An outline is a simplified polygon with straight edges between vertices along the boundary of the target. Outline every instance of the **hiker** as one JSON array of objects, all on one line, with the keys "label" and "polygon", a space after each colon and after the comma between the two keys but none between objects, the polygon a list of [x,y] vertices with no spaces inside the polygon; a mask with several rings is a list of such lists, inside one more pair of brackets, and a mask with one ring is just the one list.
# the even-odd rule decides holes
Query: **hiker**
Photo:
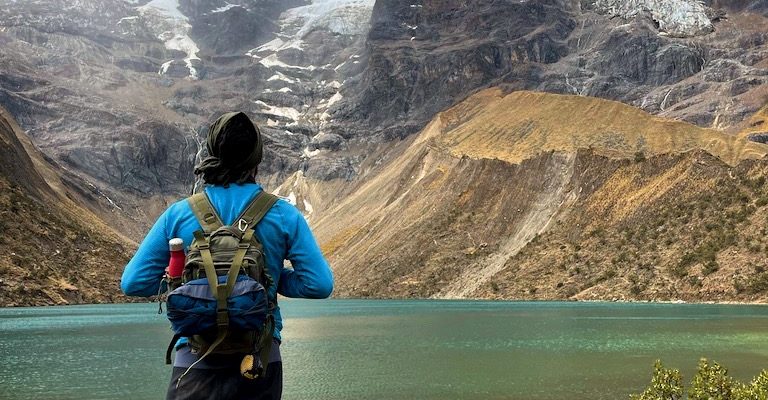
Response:
[{"label": "hiker", "polygon": [[[175,345],[176,352],[171,381],[167,393],[167,399],[280,399],[282,391],[282,365],[279,347],[282,320],[276,297],[278,293],[286,297],[319,299],[329,297],[333,288],[333,274],[304,218],[294,206],[283,200],[277,200],[271,208],[264,207],[266,212],[253,229],[255,238],[263,245],[266,268],[274,284],[265,286],[268,299],[273,304],[274,330],[265,376],[253,380],[241,376],[241,355],[219,355],[204,357],[193,349],[188,338],[181,338]],[[257,168],[262,159],[262,140],[259,130],[243,112],[232,112],[221,115],[209,129],[207,141],[208,157],[194,169],[195,175],[201,175],[206,184],[204,191],[222,224],[238,226],[236,219],[263,190],[256,180]],[[196,239],[195,232],[201,231],[202,225],[188,198],[170,205],[156,221],[123,272],[121,286],[124,293],[130,296],[152,296],[162,290],[161,281],[170,258],[168,244],[171,238],[182,238],[186,249]],[[284,260],[289,260],[293,268],[284,267]],[[264,193],[261,197],[274,196]]]}]

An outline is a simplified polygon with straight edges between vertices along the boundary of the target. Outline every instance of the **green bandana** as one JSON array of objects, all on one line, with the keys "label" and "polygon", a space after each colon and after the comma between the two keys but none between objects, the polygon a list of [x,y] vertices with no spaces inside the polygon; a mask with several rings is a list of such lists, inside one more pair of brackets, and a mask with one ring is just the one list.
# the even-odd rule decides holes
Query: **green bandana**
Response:
[{"label": "green bandana", "polygon": [[[245,171],[251,171],[261,162],[263,153],[262,142],[260,133],[257,127],[253,124],[245,113],[241,112],[230,112],[222,115],[212,124],[209,130],[207,138],[207,145],[208,155],[195,170],[195,174],[203,174],[207,176],[215,175],[221,178],[214,181],[229,181],[229,179],[240,174]],[[220,158],[222,155],[221,145],[226,141],[220,139],[220,134],[234,135],[241,134],[227,129],[231,123],[236,121],[245,124],[249,124],[254,127],[256,134],[256,139],[252,149],[247,157],[235,159],[229,158]]]}]

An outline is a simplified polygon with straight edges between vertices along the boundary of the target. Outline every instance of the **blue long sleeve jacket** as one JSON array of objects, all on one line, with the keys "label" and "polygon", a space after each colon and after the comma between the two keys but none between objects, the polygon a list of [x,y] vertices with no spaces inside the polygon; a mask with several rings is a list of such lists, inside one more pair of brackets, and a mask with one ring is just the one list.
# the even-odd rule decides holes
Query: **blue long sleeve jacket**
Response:
[{"label": "blue long sleeve jacket", "polygon": [[[287,297],[300,298],[327,298],[333,290],[333,274],[304,218],[294,206],[283,200],[279,200],[255,227],[255,234],[264,247],[266,265],[276,284],[269,289],[269,297],[275,301],[277,293]],[[158,293],[163,275],[170,258],[168,243],[170,239],[177,237],[182,239],[186,248],[191,244],[195,231],[202,229],[187,201],[181,200],[168,207],[155,223],[124,270],[121,282],[121,290],[128,296],[150,296]],[[224,224],[232,224],[252,200],[262,189],[259,184],[233,184],[226,188],[222,186],[206,186],[205,191]],[[276,324],[275,337],[280,340],[280,332],[283,326],[279,306],[274,315]],[[289,260],[292,268],[284,268],[284,260]]]}]

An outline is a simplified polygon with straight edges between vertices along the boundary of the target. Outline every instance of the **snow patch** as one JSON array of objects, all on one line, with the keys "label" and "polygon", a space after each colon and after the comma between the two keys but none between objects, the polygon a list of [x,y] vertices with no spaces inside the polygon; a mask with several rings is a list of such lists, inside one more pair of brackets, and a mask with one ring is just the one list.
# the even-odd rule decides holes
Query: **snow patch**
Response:
[{"label": "snow patch", "polygon": [[285,82],[294,84],[299,83],[299,80],[290,78],[279,72],[276,72],[274,75],[267,79],[267,81],[271,81],[280,80]]},{"label": "snow patch", "polygon": [[250,50],[245,54],[252,57],[256,57],[257,53],[271,52],[275,53],[285,49],[292,48],[303,50],[302,46],[300,41],[286,41],[279,37],[278,37],[256,48]]},{"label": "snow patch", "polygon": [[224,12],[228,10],[233,8],[238,7],[244,8],[243,6],[229,3],[227,2],[225,6],[212,10],[211,13],[219,13]]},{"label": "snow patch", "polygon": [[684,37],[694,36],[708,33],[714,30],[712,22],[707,15],[707,9],[701,0],[594,0],[595,4],[599,10],[610,15],[630,19],[641,13],[646,11],[650,12],[653,19],[658,22],[660,30],[673,36]]},{"label": "snow patch", "polygon": [[251,50],[256,52],[271,51],[277,52],[285,43],[281,38],[276,38],[262,45],[255,49]]},{"label": "snow patch", "polygon": [[117,24],[119,25],[121,22],[126,21],[130,21],[138,19],[138,16],[132,16],[128,17],[124,17],[119,20]]},{"label": "snow patch", "polygon": [[[197,55],[199,48],[197,44],[188,36],[192,26],[188,23],[188,18],[180,11],[178,0],[153,0],[142,6],[136,8],[140,15],[150,20],[151,24],[157,31],[162,31],[157,36],[160,41],[162,41],[167,49],[180,51],[186,54],[184,61],[189,71],[189,78],[194,80],[199,79],[199,74],[196,68],[192,65],[192,60],[201,60]],[[164,63],[160,73],[162,74],[168,71],[168,63]]]},{"label": "snow patch", "polygon": [[303,155],[307,158],[311,158],[319,154],[322,151],[319,149],[317,149],[310,151],[308,147],[305,147],[303,151]]},{"label": "snow patch", "polygon": [[262,112],[268,114],[284,117],[288,118],[295,121],[300,117],[300,112],[294,108],[288,107],[282,107],[272,106],[267,104],[262,101],[255,101],[255,103],[264,109]]},{"label": "snow patch", "polygon": [[294,69],[314,71],[317,67],[313,65],[310,65],[306,67],[300,66],[290,65],[283,62],[279,60],[277,54],[272,54],[260,60],[259,63],[269,68],[274,67],[279,67],[289,69]]},{"label": "snow patch", "polygon": [[342,99],[344,97],[338,92],[337,91],[328,101],[328,102],[327,106],[330,107],[331,106]]},{"label": "snow patch", "polygon": [[152,11],[158,12],[167,17],[172,19],[186,21],[189,19],[180,11],[178,0],[153,0],[143,6],[138,7],[137,10],[141,13]]},{"label": "snow patch", "polygon": [[284,87],[280,89],[279,88],[278,92],[285,93],[292,92],[292,90],[291,89],[287,87]]},{"label": "snow patch", "polygon": [[168,69],[171,65],[173,63],[173,59],[172,61],[168,61],[162,64],[158,73],[159,75],[163,75],[167,73]]},{"label": "snow patch", "polygon": [[296,196],[294,192],[292,191],[291,191],[287,198],[287,201],[291,204],[295,206],[297,205]]},{"label": "snow patch", "polygon": [[303,202],[304,208],[308,215],[313,213],[313,208],[311,204],[305,199],[303,199]]},{"label": "snow patch", "polygon": [[296,36],[300,39],[313,30],[320,28],[326,29],[334,33],[348,35],[361,35],[367,32],[375,0],[314,0],[312,4],[288,10],[285,14],[286,23],[299,23],[301,27]]}]

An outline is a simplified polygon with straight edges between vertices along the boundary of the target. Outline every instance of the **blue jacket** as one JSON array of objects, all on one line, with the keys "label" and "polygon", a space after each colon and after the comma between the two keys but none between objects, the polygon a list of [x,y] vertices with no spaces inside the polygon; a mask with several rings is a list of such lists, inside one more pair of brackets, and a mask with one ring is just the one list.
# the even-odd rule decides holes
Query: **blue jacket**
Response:
[{"label": "blue jacket", "polygon": [[[274,300],[277,293],[287,297],[302,298],[327,298],[333,290],[333,275],[316,242],[304,218],[294,206],[280,199],[255,228],[256,235],[264,247],[266,265],[276,284],[269,291],[270,298]],[[162,277],[170,258],[168,241],[175,237],[183,239],[186,248],[192,243],[194,231],[201,229],[187,201],[181,200],[171,205],[157,220],[124,270],[121,282],[121,290],[128,296],[149,296],[158,294]],[[227,188],[220,186],[207,186],[205,190],[223,223],[231,225],[261,189],[261,185],[253,184],[233,184]],[[279,307],[275,311],[276,330],[275,337],[279,339],[282,324]],[[292,268],[284,268],[284,260],[289,260]]]}]

